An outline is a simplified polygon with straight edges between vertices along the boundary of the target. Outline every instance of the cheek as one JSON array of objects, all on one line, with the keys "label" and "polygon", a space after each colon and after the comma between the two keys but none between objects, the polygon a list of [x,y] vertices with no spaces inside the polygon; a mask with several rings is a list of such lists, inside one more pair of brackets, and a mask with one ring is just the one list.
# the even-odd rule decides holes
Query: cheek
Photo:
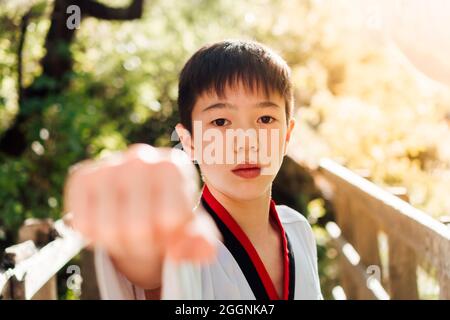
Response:
[{"label": "cheek", "polygon": [[226,163],[227,155],[226,145],[222,134],[216,129],[212,129],[215,131],[210,131],[203,135],[203,138],[197,136],[197,140],[195,142],[195,152],[196,158],[199,163],[209,167],[214,166],[222,165]]},{"label": "cheek", "polygon": [[286,143],[286,130],[278,128],[273,128],[275,129],[270,129],[266,131],[266,133],[262,136],[265,138],[261,138],[259,142],[260,144],[260,149],[268,155],[273,156],[277,154],[283,153],[284,147]]},{"label": "cheek", "polygon": [[281,153],[282,152],[284,152],[287,142],[287,130],[283,130],[280,136],[280,145],[282,149]]},{"label": "cheek", "polygon": [[199,166],[204,182],[210,184],[218,189],[227,189],[231,185],[235,186],[230,179],[233,178],[229,171],[233,168],[230,168],[225,165],[204,164]]},{"label": "cheek", "polygon": [[268,139],[265,141],[261,141],[260,155],[261,163],[266,166],[263,170],[263,175],[275,176],[281,166],[284,156],[284,151],[286,143],[286,130],[280,127],[268,130]]}]

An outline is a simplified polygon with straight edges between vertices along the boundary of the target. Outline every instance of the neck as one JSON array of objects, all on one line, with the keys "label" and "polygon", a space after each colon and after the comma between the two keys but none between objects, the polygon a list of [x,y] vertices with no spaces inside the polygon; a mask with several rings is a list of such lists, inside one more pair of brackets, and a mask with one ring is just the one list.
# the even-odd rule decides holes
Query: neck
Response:
[{"label": "neck", "polygon": [[212,194],[229,213],[245,233],[251,241],[265,240],[271,229],[270,216],[270,208],[271,192],[270,188],[263,194],[259,197],[248,200],[241,200],[230,197],[220,191],[209,185],[208,188]]}]

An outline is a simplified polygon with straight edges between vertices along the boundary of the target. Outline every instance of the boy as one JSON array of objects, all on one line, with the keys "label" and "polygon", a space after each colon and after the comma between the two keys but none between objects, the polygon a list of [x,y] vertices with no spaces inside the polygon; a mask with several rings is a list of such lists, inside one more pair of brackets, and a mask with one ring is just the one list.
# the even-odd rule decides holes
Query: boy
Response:
[{"label": "boy", "polygon": [[[65,204],[73,216],[73,225],[96,245],[95,254],[97,275],[102,299],[143,299],[160,298],[179,299],[322,299],[317,271],[317,257],[315,241],[310,226],[304,217],[289,207],[276,205],[271,198],[271,185],[281,165],[294,125],[292,117],[293,98],[289,67],[283,59],[267,47],[252,41],[228,40],[203,47],[188,60],[180,75],[178,104],[181,121],[176,127],[185,153],[175,149],[169,150],[140,144],[134,145],[126,152],[107,160],[83,163],[71,172],[65,190]],[[204,184],[200,199],[196,189],[196,173],[192,160],[198,163]]]}]

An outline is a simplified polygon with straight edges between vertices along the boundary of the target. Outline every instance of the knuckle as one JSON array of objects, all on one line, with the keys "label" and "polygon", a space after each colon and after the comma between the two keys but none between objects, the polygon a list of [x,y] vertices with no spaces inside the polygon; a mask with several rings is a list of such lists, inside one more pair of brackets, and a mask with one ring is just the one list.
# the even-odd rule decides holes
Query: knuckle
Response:
[{"label": "knuckle", "polygon": [[178,173],[178,169],[179,170],[175,163],[172,162],[172,161],[165,159],[155,163],[155,164],[153,169],[161,172],[168,173]]}]

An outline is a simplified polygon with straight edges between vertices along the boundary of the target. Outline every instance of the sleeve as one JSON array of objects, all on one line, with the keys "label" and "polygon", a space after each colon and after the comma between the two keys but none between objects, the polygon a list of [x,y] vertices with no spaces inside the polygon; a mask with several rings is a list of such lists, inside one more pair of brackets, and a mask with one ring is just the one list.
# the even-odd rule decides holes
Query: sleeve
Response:
[{"label": "sleeve", "polygon": [[135,285],[131,282],[121,273],[117,270],[106,250],[99,246],[95,246],[94,250],[95,268],[100,297],[103,300],[145,300],[145,290]]},{"label": "sleeve", "polygon": [[[146,300],[145,290],[129,281],[114,265],[106,250],[98,246],[94,248],[95,264],[95,268],[101,300]],[[167,259],[163,262],[161,299],[168,300],[193,300],[202,299],[202,288],[201,269],[199,265],[192,263],[175,263]]]},{"label": "sleeve", "polygon": [[199,300],[203,298],[202,281],[201,267],[197,264],[188,262],[175,263],[168,259],[166,259],[163,264],[162,285],[161,299],[166,300]]}]

